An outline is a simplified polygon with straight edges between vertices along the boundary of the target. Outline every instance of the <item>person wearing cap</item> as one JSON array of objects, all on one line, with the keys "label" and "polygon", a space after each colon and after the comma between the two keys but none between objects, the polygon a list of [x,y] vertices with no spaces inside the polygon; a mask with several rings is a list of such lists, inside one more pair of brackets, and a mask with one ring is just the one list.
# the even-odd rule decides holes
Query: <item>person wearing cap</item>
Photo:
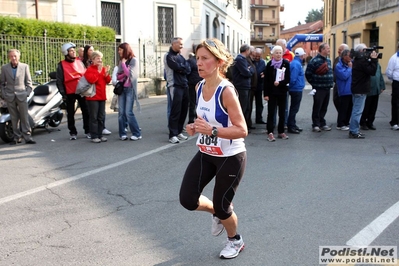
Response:
[{"label": "person wearing cap", "polygon": [[293,60],[290,64],[290,68],[291,74],[290,72],[289,94],[291,99],[288,118],[287,121],[288,132],[298,134],[302,131],[302,128],[298,127],[295,119],[300,107],[300,102],[301,104],[303,90],[305,86],[305,79],[304,72],[302,66],[302,62],[306,54],[302,48],[297,48],[295,51],[295,56]]},{"label": "person wearing cap", "polygon": [[71,43],[67,43],[62,46],[61,51],[66,58],[58,63],[56,74],[56,85],[66,104],[67,120],[70,137],[70,140],[77,140],[77,130],[75,126],[75,121],[74,117],[75,113],[75,104],[77,100],[82,111],[83,127],[86,137],[90,139],[89,120],[89,113],[85,97],[75,94],[77,85],[79,80],[84,74],[86,70],[84,65],[81,60],[76,60],[75,44]]}]

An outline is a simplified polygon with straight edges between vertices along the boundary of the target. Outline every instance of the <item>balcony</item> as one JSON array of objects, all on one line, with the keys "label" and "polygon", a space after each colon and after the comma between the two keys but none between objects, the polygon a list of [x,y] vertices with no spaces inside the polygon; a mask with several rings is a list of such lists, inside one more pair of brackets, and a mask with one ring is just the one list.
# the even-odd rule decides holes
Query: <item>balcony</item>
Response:
[{"label": "balcony", "polygon": [[399,0],[357,0],[351,3],[351,19],[363,16],[379,11],[389,8],[393,8],[398,6],[399,4]]},{"label": "balcony", "polygon": [[274,43],[277,39],[273,34],[270,34],[270,36],[264,35],[259,36],[251,35],[251,42],[270,42]]},{"label": "balcony", "polygon": [[267,18],[263,20],[256,20],[252,21],[253,25],[256,26],[270,26],[271,24],[275,25],[273,24],[279,24],[279,20],[277,19],[269,18]]}]

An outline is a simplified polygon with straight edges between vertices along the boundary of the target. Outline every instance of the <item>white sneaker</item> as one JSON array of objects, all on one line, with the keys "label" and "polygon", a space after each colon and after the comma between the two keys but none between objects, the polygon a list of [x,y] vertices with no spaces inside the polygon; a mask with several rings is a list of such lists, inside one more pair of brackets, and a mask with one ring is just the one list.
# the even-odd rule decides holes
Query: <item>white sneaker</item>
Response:
[{"label": "white sneaker", "polygon": [[179,141],[178,137],[174,136],[173,137],[169,139],[169,142],[173,144],[175,144],[179,143]]},{"label": "white sneaker", "polygon": [[101,139],[101,142],[107,142],[107,138],[105,137],[101,137],[100,141]]},{"label": "white sneaker", "polygon": [[112,132],[105,128],[104,128],[102,132],[103,135],[110,135]]},{"label": "white sneaker", "polygon": [[85,135],[87,139],[91,139],[91,135],[92,134],[89,133],[85,134]]},{"label": "white sneaker", "polygon": [[399,130],[399,126],[396,124],[392,126],[391,129],[394,130]]},{"label": "white sneaker", "polygon": [[70,140],[76,140],[77,138],[77,136],[75,135],[70,135]]},{"label": "white sneaker", "polygon": [[180,140],[186,140],[189,138],[181,133],[177,135],[177,138]]},{"label": "white sneaker", "polygon": [[237,257],[242,250],[243,250],[245,245],[244,244],[242,236],[240,236],[240,240],[231,240],[227,239],[227,242],[224,249],[220,252],[220,258],[229,259]]},{"label": "white sneaker", "polygon": [[93,143],[101,143],[101,139],[99,138],[95,138],[91,140]]},{"label": "white sneaker", "polygon": [[120,137],[120,140],[125,141],[123,140],[127,140],[127,136],[125,135],[124,135]]},{"label": "white sneaker", "polygon": [[142,139],[142,136],[136,137],[137,136],[132,136],[131,135],[130,140],[136,141]]},{"label": "white sneaker", "polygon": [[339,129],[343,131],[348,131],[349,129],[349,127],[347,126],[343,126]]},{"label": "white sneaker", "polygon": [[211,232],[213,236],[217,236],[221,235],[224,231],[225,228],[224,227],[219,218],[213,215],[212,216],[212,227]]}]

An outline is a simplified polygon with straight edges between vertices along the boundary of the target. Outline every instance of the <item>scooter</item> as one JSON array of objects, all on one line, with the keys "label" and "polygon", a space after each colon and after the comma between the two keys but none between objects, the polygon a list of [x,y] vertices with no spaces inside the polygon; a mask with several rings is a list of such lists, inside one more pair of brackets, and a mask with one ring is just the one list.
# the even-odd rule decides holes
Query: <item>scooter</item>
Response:
[{"label": "scooter", "polygon": [[[50,81],[44,84],[34,83],[33,84],[38,86],[33,89],[27,99],[28,105],[29,122],[32,129],[39,128],[45,128],[48,132],[52,132],[49,127],[58,127],[61,123],[63,117],[63,113],[60,107],[63,102],[62,96],[61,96],[56,85],[56,72],[49,73]],[[2,107],[0,110],[0,138],[5,142],[10,142],[14,140],[12,126],[11,117],[6,107]],[[41,75],[43,71],[39,70],[35,72],[35,77]]]}]

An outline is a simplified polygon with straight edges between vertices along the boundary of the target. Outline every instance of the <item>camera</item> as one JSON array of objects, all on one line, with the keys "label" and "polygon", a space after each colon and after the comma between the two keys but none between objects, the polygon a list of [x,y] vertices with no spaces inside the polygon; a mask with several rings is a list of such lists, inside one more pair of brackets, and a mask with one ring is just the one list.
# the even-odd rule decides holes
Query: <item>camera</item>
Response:
[{"label": "camera", "polygon": [[[374,46],[369,48],[363,49],[365,50],[360,52],[353,50],[355,49],[351,49],[350,54],[351,58],[356,59],[364,58],[369,59],[372,52],[375,51],[377,52],[377,50],[385,48],[382,46]],[[382,59],[383,54],[382,53],[378,53],[377,59]]]}]

